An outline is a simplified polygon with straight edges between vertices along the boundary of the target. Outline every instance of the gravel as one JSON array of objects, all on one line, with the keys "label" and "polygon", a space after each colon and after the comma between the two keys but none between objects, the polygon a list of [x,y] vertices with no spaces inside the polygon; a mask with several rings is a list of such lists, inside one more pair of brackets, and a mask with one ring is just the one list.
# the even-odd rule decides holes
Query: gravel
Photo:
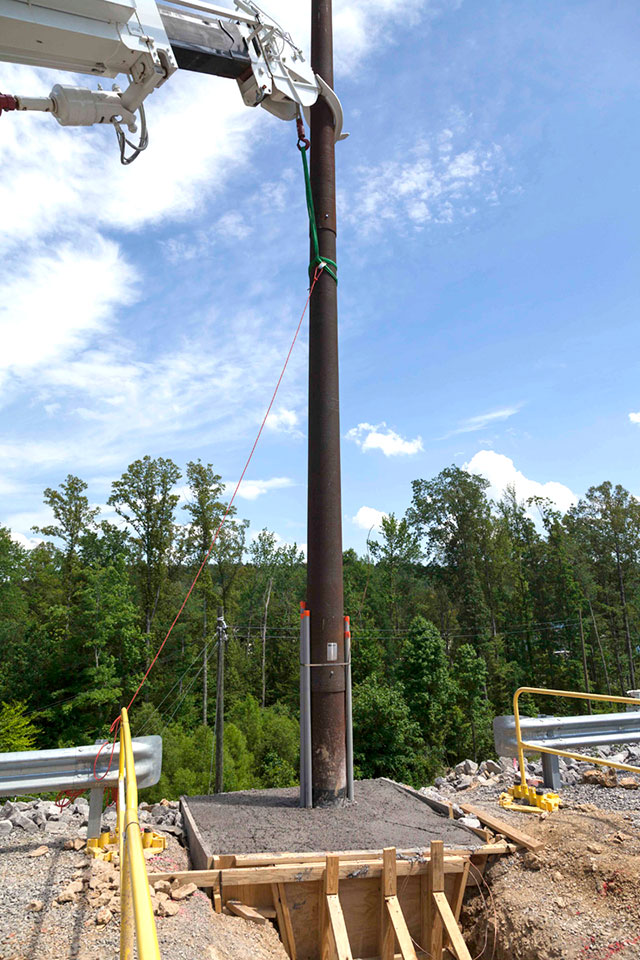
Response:
[{"label": "gravel", "polygon": [[[603,772],[611,768],[576,760],[560,758],[559,762],[562,784],[560,793],[563,809],[573,809],[593,805],[604,811],[640,811],[640,775],[633,775],[626,771],[617,771],[617,779],[638,783],[638,789],[630,789],[619,786],[608,787],[583,782],[583,776],[588,771],[599,770]],[[445,776],[436,779],[435,786],[445,800],[461,802],[479,800],[496,801],[502,793],[521,778],[512,758],[501,758],[497,761],[488,760],[479,765],[477,774],[472,776],[464,772],[471,761],[463,761]],[[616,750],[610,747],[601,747],[589,754],[617,762],[640,766],[640,745],[631,744]],[[542,787],[542,761],[527,760],[527,778],[530,783],[537,783]]]},{"label": "gravel", "polygon": [[[8,801],[0,806],[0,960],[60,960],[65,957],[80,960],[107,960],[119,956],[119,925],[117,912],[104,926],[96,922],[99,909],[104,907],[88,897],[88,888],[79,881],[79,877],[88,877],[99,870],[85,852],[65,848],[86,831],[88,803],[76,802],[62,811],[49,801]],[[198,960],[209,955],[215,940],[210,918],[214,916],[209,898],[201,890],[181,904],[177,917],[156,919],[163,960]],[[188,870],[188,855],[175,836],[168,836],[166,850],[149,861],[152,870]],[[181,819],[176,802],[169,807],[161,806],[151,818],[155,831],[162,832],[163,824],[172,831],[178,831]],[[111,892],[105,891],[105,899],[117,896],[117,885]],[[77,886],[85,891],[78,894]]]}]

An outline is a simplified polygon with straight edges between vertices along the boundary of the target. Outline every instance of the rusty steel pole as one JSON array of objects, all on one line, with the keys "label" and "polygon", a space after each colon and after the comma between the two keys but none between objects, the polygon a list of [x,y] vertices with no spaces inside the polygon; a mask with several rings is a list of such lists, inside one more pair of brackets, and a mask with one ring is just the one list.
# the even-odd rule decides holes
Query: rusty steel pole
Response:
[{"label": "rusty steel pole", "polygon": [[[322,272],[310,301],[309,329],[308,531],[307,602],[311,617],[311,686],[312,746],[312,794],[314,806],[341,802],[346,793],[345,696],[341,491],[338,351],[337,292],[336,281],[326,272]],[[332,112],[322,97],[311,109],[311,130],[310,173],[321,256],[336,260],[335,144]],[[312,0],[311,62],[315,73],[333,87],[332,0]]]}]

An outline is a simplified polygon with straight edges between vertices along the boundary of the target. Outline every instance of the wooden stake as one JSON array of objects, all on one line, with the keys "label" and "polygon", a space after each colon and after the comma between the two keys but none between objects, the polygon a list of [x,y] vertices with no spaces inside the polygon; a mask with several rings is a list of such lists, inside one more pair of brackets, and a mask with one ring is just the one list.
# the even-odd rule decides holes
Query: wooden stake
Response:
[{"label": "wooden stake", "polygon": [[470,863],[466,862],[462,875],[456,876],[454,883],[454,893],[452,899],[452,911],[456,920],[459,921],[462,906],[470,868]]},{"label": "wooden stake", "polygon": [[228,900],[225,906],[234,914],[244,919],[255,923],[259,925],[263,925],[267,922],[266,917],[259,912],[254,908],[238,901]]},{"label": "wooden stake", "polygon": [[380,954],[381,960],[394,960],[395,946],[395,935],[387,907],[387,898],[397,895],[396,848],[384,848],[383,853],[383,864],[381,882],[380,927]]},{"label": "wooden stake", "polygon": [[439,917],[445,928],[453,950],[457,960],[472,960],[471,956],[458,927],[457,922],[452,912],[444,892],[434,892],[434,901]]},{"label": "wooden stake", "polygon": [[296,953],[295,942],[291,920],[284,884],[275,882],[272,886],[272,890],[274,905],[276,912],[280,934],[285,949],[291,960],[296,960]]},{"label": "wooden stake", "polygon": [[399,945],[403,960],[417,960],[417,957],[404,915],[396,895],[386,898],[386,906],[394,933]]},{"label": "wooden stake", "polygon": [[333,948],[333,942],[331,934],[331,922],[329,912],[329,896],[337,896],[339,881],[339,857],[335,854],[326,856],[324,876],[320,887],[319,924],[321,956],[322,960],[332,960]]},{"label": "wooden stake", "polygon": [[[442,841],[432,841],[430,847],[430,871],[431,901],[435,902],[437,893],[444,893],[444,857]],[[431,945],[429,952],[433,960],[442,960],[443,944],[443,927],[441,917],[437,910],[432,910]]]}]

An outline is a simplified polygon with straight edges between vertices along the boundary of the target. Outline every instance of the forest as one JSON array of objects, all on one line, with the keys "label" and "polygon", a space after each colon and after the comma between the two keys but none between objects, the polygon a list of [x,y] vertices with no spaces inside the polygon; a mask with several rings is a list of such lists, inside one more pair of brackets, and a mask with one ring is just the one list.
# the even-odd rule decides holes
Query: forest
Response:
[{"label": "forest", "polygon": [[[635,661],[640,653],[640,504],[624,487],[607,482],[593,487],[563,516],[548,500],[520,501],[508,487],[499,503],[489,499],[487,481],[453,465],[432,478],[412,482],[405,516],[385,516],[378,532],[370,534],[365,555],[344,552],[345,612],[351,615],[355,765],[358,777],[388,776],[420,786],[462,757],[482,759],[493,755],[492,718],[510,712],[513,691],[522,684],[620,695],[636,686]],[[108,502],[119,522],[104,520],[86,496],[87,483],[73,475],[43,493],[54,522],[34,531],[42,540],[29,551],[13,540],[9,529],[0,528],[0,751],[90,743],[107,736],[111,722],[136,690],[181,605],[226,509],[223,483],[211,465],[192,460],[183,472],[171,459],[144,457],[113,482]],[[306,561],[296,545],[283,545],[267,529],[256,532],[231,508],[196,586],[131,711],[133,735],[163,735],[163,778],[146,799],[212,791],[220,609],[224,618],[224,790],[295,785],[298,775],[299,603],[305,596]],[[543,706],[531,699],[522,702],[526,713]]]}]

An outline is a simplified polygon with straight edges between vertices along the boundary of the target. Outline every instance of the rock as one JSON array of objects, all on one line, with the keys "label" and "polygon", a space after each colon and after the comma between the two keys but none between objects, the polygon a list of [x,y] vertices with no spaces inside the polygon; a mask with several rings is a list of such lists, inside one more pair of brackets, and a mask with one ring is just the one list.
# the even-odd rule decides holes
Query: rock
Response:
[{"label": "rock", "polygon": [[63,849],[68,850],[73,850],[78,851],[82,849],[85,845],[84,840],[78,838],[67,840],[64,844]]},{"label": "rock", "polygon": [[171,917],[176,915],[180,909],[179,903],[174,902],[171,900],[163,900],[158,902],[156,910],[157,915],[161,917]]},{"label": "rock", "polygon": [[183,835],[183,830],[181,827],[177,826],[167,823],[162,823],[157,825],[157,829],[159,833],[167,833],[177,837],[179,840]]},{"label": "rock", "polygon": [[465,775],[471,776],[476,774],[478,770],[478,764],[468,758],[456,765],[454,769],[457,776],[459,777]]},{"label": "rock", "polygon": [[492,759],[484,761],[486,771],[490,774],[496,775],[502,773],[502,766]]},{"label": "rock", "polygon": [[169,893],[171,889],[171,883],[166,880],[159,880],[153,885],[156,893]]},{"label": "rock", "polygon": [[87,835],[87,827],[85,826],[80,826],[77,831],[77,835],[79,839],[86,839]]},{"label": "rock", "polygon": [[18,827],[29,833],[33,833],[38,832],[38,827],[31,818],[18,811],[12,815],[10,819],[15,827]]},{"label": "rock", "polygon": [[441,788],[447,784],[447,780],[443,777],[437,777],[434,782],[435,789],[436,788]]},{"label": "rock", "polygon": [[68,887],[56,898],[58,903],[76,902],[77,896],[83,891],[83,881],[77,880],[68,885]]},{"label": "rock", "polygon": [[110,909],[106,906],[104,906],[96,913],[96,924],[100,925],[104,925],[108,924],[111,920],[113,916]]},{"label": "rock", "polygon": [[608,787],[615,787],[617,784],[617,779],[615,771],[611,769],[604,770],[602,769],[588,769],[583,772],[582,778],[583,782],[587,784]]},{"label": "rock", "polygon": [[603,848],[599,845],[595,843],[589,843],[586,848],[588,852],[593,853],[591,854],[599,855],[603,852]]},{"label": "rock", "polygon": [[33,900],[28,904],[27,911],[30,912],[34,912],[38,913],[42,911],[44,907],[43,901],[39,900]]},{"label": "rock", "polygon": [[632,777],[623,777],[618,783],[619,786],[625,789],[634,790],[638,789],[640,787],[640,783]]},{"label": "rock", "polygon": [[28,857],[34,858],[46,855],[49,851],[49,847],[45,845],[42,845],[33,850],[29,852]]},{"label": "rock", "polygon": [[468,775],[463,775],[456,780],[455,787],[457,791],[461,791],[466,789],[471,786],[473,782],[473,778]]},{"label": "rock", "polygon": [[13,824],[10,820],[6,819],[2,819],[0,822],[0,837],[7,836],[12,832],[13,828]]},{"label": "rock", "polygon": [[479,820],[477,818],[470,815],[466,815],[461,817],[457,822],[473,829],[480,829],[481,825]]},{"label": "rock", "polygon": [[192,883],[189,883],[179,886],[172,887],[170,893],[171,899],[175,901],[180,901],[184,900],[196,892],[197,888],[196,884]]},{"label": "rock", "polygon": [[527,869],[533,871],[537,871],[541,870],[543,863],[539,856],[531,851],[528,851],[523,855],[522,860],[523,866]]},{"label": "rock", "polygon": [[606,758],[610,756],[611,751],[611,747],[606,745],[602,745],[597,747],[596,751],[596,755],[602,758]]}]

